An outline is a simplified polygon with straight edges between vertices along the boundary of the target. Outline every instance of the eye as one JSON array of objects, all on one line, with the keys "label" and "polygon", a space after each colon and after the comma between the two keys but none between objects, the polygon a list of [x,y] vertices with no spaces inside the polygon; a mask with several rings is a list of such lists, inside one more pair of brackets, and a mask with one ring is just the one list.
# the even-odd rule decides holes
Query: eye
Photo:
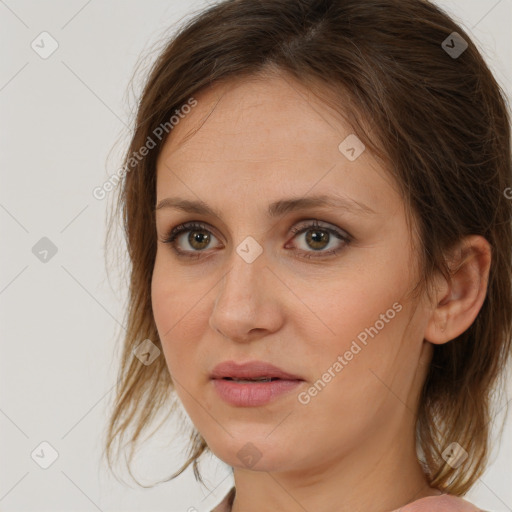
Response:
[{"label": "eye", "polygon": [[[303,239],[305,243],[305,249],[299,249],[297,252],[299,257],[309,258],[324,257],[337,254],[340,250],[352,241],[352,237],[347,233],[343,232],[337,228],[329,227],[325,227],[319,224],[316,219],[312,222],[309,221],[304,225],[292,228],[291,232],[296,234],[295,238],[299,238],[299,235],[305,234],[306,235]],[[334,243],[330,250],[324,250],[332,241]],[[314,250],[309,252],[308,248]]]},{"label": "eye", "polygon": [[[334,255],[345,246],[351,242],[352,238],[349,234],[342,231],[337,228],[321,226],[317,220],[290,229],[290,232],[296,235],[294,238],[299,238],[299,235],[306,234],[304,240],[306,247],[295,251],[299,257],[308,258],[324,257]],[[175,252],[179,257],[190,258],[197,258],[201,257],[201,253],[211,245],[212,237],[216,238],[208,227],[204,224],[196,222],[192,222],[175,226],[160,242],[170,244]],[[184,249],[178,246],[181,238],[188,247]],[[325,250],[330,244],[331,246],[330,250]]]},{"label": "eye", "polygon": [[[164,243],[170,244],[175,252],[180,256],[193,258],[191,257],[199,258],[201,255],[202,250],[207,248],[210,245],[212,234],[205,224],[195,222],[191,222],[175,226],[162,241]],[[187,243],[192,249],[192,251],[187,249],[184,250],[178,247],[178,243],[181,238],[185,238]],[[187,237],[183,236],[188,233]],[[197,254],[193,254],[195,251]]]}]

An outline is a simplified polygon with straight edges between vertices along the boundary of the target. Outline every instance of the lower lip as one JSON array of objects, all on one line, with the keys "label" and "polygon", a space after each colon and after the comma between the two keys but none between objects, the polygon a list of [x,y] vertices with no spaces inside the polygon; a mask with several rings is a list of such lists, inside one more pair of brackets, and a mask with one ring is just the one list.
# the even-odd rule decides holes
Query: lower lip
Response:
[{"label": "lower lip", "polygon": [[222,399],[234,406],[251,407],[265,405],[277,397],[294,389],[304,381],[297,380],[278,380],[266,382],[242,383],[234,381],[221,379],[214,379],[213,384],[216,390]]}]

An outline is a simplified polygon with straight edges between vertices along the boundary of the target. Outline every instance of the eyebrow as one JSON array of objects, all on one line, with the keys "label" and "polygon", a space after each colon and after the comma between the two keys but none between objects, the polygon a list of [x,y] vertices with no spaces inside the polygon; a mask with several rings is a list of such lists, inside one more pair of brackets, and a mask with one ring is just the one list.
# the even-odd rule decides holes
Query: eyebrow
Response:
[{"label": "eyebrow", "polygon": [[[362,215],[376,214],[376,212],[368,206],[351,198],[340,196],[318,195],[314,196],[284,199],[279,200],[272,203],[268,206],[267,215],[272,218],[283,216],[291,212],[316,207],[329,207],[343,210],[347,212]],[[200,200],[189,200],[177,197],[170,197],[161,200],[155,207],[156,211],[166,208],[172,208],[195,214],[210,215],[222,218],[221,213]]]}]

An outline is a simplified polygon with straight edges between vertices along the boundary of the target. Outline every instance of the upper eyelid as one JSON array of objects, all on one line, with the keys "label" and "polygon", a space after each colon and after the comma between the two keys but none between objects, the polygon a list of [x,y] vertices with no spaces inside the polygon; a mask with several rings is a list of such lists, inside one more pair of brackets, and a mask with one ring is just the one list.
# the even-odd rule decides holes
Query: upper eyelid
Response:
[{"label": "upper eyelid", "polygon": [[[288,231],[291,231],[295,229],[300,229],[303,227],[315,227],[315,225],[320,228],[337,230],[345,232],[347,231],[338,227],[332,223],[314,218],[307,218],[296,221]],[[168,234],[177,229],[182,232],[188,229],[192,229],[196,226],[204,226],[205,229],[214,233],[218,229],[207,222],[201,221],[185,221],[187,222],[180,223],[167,231]],[[270,230],[275,226],[272,226],[268,229]]]}]

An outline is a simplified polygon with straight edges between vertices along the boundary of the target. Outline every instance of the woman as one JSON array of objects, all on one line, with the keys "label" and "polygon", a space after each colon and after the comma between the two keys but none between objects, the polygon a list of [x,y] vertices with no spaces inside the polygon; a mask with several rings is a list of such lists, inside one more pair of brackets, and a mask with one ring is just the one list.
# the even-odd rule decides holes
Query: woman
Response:
[{"label": "woman", "polygon": [[198,480],[198,458],[208,450],[232,467],[235,485],[216,511],[363,511],[479,510],[462,498],[484,471],[488,455],[489,424],[492,419],[490,396],[510,356],[512,315],[511,268],[512,229],[510,121],[503,93],[468,35],[440,9],[422,0],[234,0],[217,3],[191,20],[162,51],[149,76],[140,101],[119,201],[130,255],[130,301],[117,400],[109,425],[107,456],[132,423],[137,427],[131,447],[158,412],[179,400],[194,424],[188,460],[172,479],[192,464]]}]

